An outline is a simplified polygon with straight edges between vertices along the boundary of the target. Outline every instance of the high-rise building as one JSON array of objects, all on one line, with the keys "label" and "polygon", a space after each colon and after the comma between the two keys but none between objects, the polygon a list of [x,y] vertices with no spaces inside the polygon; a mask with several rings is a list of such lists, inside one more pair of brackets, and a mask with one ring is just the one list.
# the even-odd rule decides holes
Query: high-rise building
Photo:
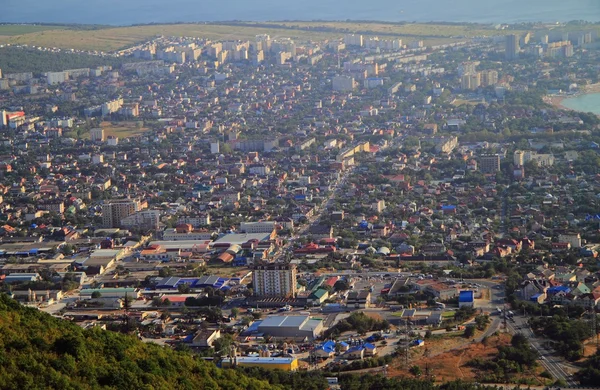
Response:
[{"label": "high-rise building", "polygon": [[497,173],[500,169],[500,156],[497,154],[492,154],[490,155],[483,155],[480,157],[479,168],[482,173]]},{"label": "high-rise building", "polygon": [[498,83],[498,72],[494,70],[486,70],[481,72],[480,73],[480,77],[481,85],[484,86],[492,86]]},{"label": "high-rise building", "polygon": [[120,224],[121,227],[129,229],[150,229],[157,230],[159,229],[160,215],[160,210],[143,210],[121,219]]},{"label": "high-rise building", "polygon": [[344,37],[344,44],[347,46],[356,46],[360,47],[364,46],[363,36],[359,34],[346,34]]},{"label": "high-rise building", "polygon": [[273,263],[259,263],[253,266],[253,285],[255,296],[274,297],[295,297],[297,292],[297,270],[295,264]]},{"label": "high-rise building", "polygon": [[104,227],[109,228],[120,227],[122,219],[134,214],[142,209],[142,202],[138,199],[131,199],[128,198],[124,199],[114,199],[105,201],[102,207],[102,218]]},{"label": "high-rise building", "polygon": [[350,91],[354,89],[356,85],[354,78],[350,76],[346,76],[340,75],[339,76],[335,76],[332,81],[332,87],[334,91]]},{"label": "high-rise building", "polygon": [[481,81],[480,74],[478,73],[469,73],[471,74],[466,74],[462,76],[461,81],[461,88],[464,90],[474,90],[480,87],[481,85]]},{"label": "high-rise building", "polygon": [[103,129],[101,128],[94,128],[90,130],[90,140],[93,141],[103,142],[105,139],[105,134]]},{"label": "high-rise building", "polygon": [[506,36],[505,47],[505,58],[508,60],[514,60],[518,58],[520,49],[519,44],[519,37],[516,35],[512,34]]}]

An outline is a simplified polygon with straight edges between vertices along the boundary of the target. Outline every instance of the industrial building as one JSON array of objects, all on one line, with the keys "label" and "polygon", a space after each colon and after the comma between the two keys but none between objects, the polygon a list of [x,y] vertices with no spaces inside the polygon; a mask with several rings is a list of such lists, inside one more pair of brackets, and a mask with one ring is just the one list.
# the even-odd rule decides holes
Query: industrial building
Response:
[{"label": "industrial building", "polygon": [[312,319],[307,315],[301,315],[299,316],[273,316],[265,318],[264,320],[253,323],[245,332],[245,334],[264,335],[282,339],[307,340],[313,340],[319,336],[323,330],[323,323],[322,319]]}]

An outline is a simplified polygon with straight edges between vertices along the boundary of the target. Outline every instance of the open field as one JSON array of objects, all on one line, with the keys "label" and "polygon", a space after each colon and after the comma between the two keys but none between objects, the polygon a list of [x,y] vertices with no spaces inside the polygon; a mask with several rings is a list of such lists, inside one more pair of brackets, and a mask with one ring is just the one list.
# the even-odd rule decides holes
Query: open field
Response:
[{"label": "open field", "polygon": [[112,122],[104,121],[106,122],[102,122],[100,127],[104,129],[105,135],[106,137],[111,136],[121,138],[125,138],[141,134],[149,130],[148,128],[143,126],[143,121],[139,121],[142,125],[141,127],[138,127],[138,121],[132,121]]},{"label": "open field", "polygon": [[253,38],[257,35],[267,33],[274,37],[290,37],[300,39],[324,39],[341,36],[337,33],[308,32],[283,29],[205,24],[178,24],[176,25],[159,25],[110,28],[95,30],[78,31],[62,29],[9,36],[0,36],[0,43],[23,44],[47,47],[54,47],[87,50],[112,51],[129,47],[139,42],[145,41],[159,35],[170,36],[180,36],[199,37],[217,40],[248,39]]},{"label": "open field", "polygon": [[[425,347],[413,353],[410,358],[409,366],[418,365],[424,373],[428,368],[430,375],[434,376],[436,382],[450,381],[459,379],[473,381],[478,379],[478,371],[466,364],[471,360],[477,358],[486,360],[492,359],[497,355],[499,346],[510,344],[511,335],[505,334],[489,337],[487,347],[481,343],[473,343],[453,350],[453,343],[460,341],[450,339],[434,340],[430,342],[426,341]],[[398,358],[390,366],[388,373],[390,377],[411,376],[402,358]],[[535,379],[538,385],[546,385],[545,380],[538,375],[544,370],[538,367],[532,372],[520,374],[520,378]],[[445,348],[445,352],[439,353],[438,351]],[[429,357],[424,356],[426,350]]]},{"label": "open field", "polygon": [[[411,23],[403,24],[370,22],[325,22],[273,22],[272,24],[278,26],[286,26],[292,28],[331,29],[343,32],[355,32],[375,34],[415,37],[456,38],[472,37],[488,35],[502,35],[514,33],[521,33],[521,31],[511,30],[499,30],[489,27],[481,25],[427,24],[415,24]],[[261,26],[268,23],[260,23]]]},{"label": "open field", "polygon": [[[427,45],[449,43],[473,36],[502,34],[507,32],[482,27],[424,24],[412,24],[400,25],[380,23],[308,22],[272,22],[274,23],[212,24],[188,24],[154,25],[108,28],[89,30],[76,30],[54,26],[49,26],[42,31],[34,29],[47,26],[0,26],[0,44],[5,43],[88,50],[111,51],[122,49],[147,40],[158,35],[200,37],[217,40],[238,39],[252,39],[259,34],[269,34],[272,38],[289,37],[299,40],[322,40],[342,37],[345,32],[360,32],[366,35],[379,35],[391,36],[408,41],[421,37]],[[6,28],[7,33],[4,35],[2,28]]]},{"label": "open field", "polygon": [[[144,121],[139,121],[142,125],[141,128],[137,126],[138,121],[113,121],[114,122],[107,121],[103,121],[100,126],[104,131],[105,137],[111,136],[120,138],[121,139],[141,134],[149,130],[149,128],[143,126],[143,122]],[[73,131],[66,134],[67,137],[77,138],[77,135],[75,131]],[[81,134],[81,139],[89,139],[89,132],[84,132],[86,133]]]},{"label": "open field", "polygon": [[34,33],[45,31],[61,29],[65,29],[65,26],[36,25],[14,24],[10,24],[6,25],[0,25],[0,37],[14,36],[19,35]]}]

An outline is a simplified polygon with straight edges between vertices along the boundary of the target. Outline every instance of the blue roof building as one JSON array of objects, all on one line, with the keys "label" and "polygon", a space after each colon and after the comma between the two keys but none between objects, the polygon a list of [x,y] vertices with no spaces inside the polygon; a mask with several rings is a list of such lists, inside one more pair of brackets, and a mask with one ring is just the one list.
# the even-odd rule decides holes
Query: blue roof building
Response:
[{"label": "blue roof building", "polygon": [[459,308],[464,307],[473,307],[474,305],[474,292],[470,290],[466,290],[468,291],[461,291],[459,294]]}]

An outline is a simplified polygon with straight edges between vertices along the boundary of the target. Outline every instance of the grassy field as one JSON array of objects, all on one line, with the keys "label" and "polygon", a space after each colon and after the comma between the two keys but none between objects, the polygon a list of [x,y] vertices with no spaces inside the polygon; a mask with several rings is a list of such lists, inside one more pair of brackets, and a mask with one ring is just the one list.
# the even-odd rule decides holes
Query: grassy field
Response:
[{"label": "grassy field", "polygon": [[63,29],[66,27],[62,26],[58,26],[36,25],[0,25],[0,36],[4,37],[20,35],[52,30]]},{"label": "grassy field", "polygon": [[493,28],[481,25],[461,25],[439,24],[400,24],[369,22],[273,22],[274,25],[282,25],[293,28],[330,29],[346,32],[359,32],[363,33],[393,35],[399,36],[418,37],[456,38],[482,36],[487,35],[502,35],[516,32],[513,30],[497,30]]},{"label": "grassy field", "polygon": [[[125,138],[141,134],[149,130],[148,128],[143,126],[143,121],[139,121],[142,125],[141,128],[137,126],[138,121],[133,121],[111,122],[105,121],[101,123],[100,127],[104,129],[105,137],[111,136],[121,138]],[[89,134],[86,135],[89,137]]]},{"label": "grassy field", "polygon": [[[120,27],[104,27],[97,29],[73,29],[67,26],[0,25],[0,43],[25,44],[49,47],[110,51],[126,48],[156,36],[178,36],[201,37],[215,40],[252,39],[258,34],[268,33],[272,38],[289,37],[300,41],[339,38],[346,33],[360,33],[364,35],[378,35],[382,37],[394,37],[409,42],[416,39],[423,39],[426,45],[440,44],[454,42],[474,37],[514,34],[523,34],[525,31],[509,30],[498,30],[490,26],[473,24],[462,25],[429,23],[425,24],[410,23],[400,24],[373,22],[251,22],[224,24],[179,24]],[[600,26],[595,25],[584,28],[600,30]],[[558,28],[564,30],[575,29],[568,26]]]},{"label": "grassy field", "polygon": [[46,47],[56,47],[89,50],[112,51],[125,48],[159,35],[170,36],[180,36],[199,37],[217,40],[250,39],[259,34],[267,33],[274,37],[289,37],[299,39],[312,39],[319,40],[341,36],[337,33],[308,32],[284,29],[253,27],[200,24],[179,24],[177,25],[163,25],[141,26],[111,28],[83,31],[76,31],[65,29],[37,32],[19,35],[5,36],[0,35],[0,43],[25,44]]},{"label": "grassy field", "polygon": [[[111,136],[120,138],[121,139],[141,134],[149,130],[149,128],[143,126],[143,120],[139,122],[142,124],[142,126],[138,128],[137,121],[123,121],[115,122],[103,121],[100,126],[104,131],[105,137]],[[76,131],[66,132],[65,136],[73,138],[78,138],[78,137]],[[89,139],[89,132],[84,132],[79,138],[83,139]]]},{"label": "grassy field", "polygon": [[[90,30],[74,30],[51,26],[0,26],[0,43],[23,44],[50,47],[110,51],[125,48],[159,35],[199,37],[217,40],[240,39],[252,39],[258,34],[270,34],[272,38],[289,37],[300,41],[339,38],[346,32],[360,32],[366,35],[384,34],[409,41],[418,37],[424,39],[425,44],[440,44],[459,40],[467,36],[492,35],[506,33],[482,27],[426,24],[414,24],[400,25],[377,23],[309,22],[275,22],[259,24],[247,23],[243,25],[192,24],[155,25],[109,28]],[[329,31],[318,31],[317,27]],[[35,28],[44,28],[41,32]],[[5,27],[6,33],[1,29]]]}]

